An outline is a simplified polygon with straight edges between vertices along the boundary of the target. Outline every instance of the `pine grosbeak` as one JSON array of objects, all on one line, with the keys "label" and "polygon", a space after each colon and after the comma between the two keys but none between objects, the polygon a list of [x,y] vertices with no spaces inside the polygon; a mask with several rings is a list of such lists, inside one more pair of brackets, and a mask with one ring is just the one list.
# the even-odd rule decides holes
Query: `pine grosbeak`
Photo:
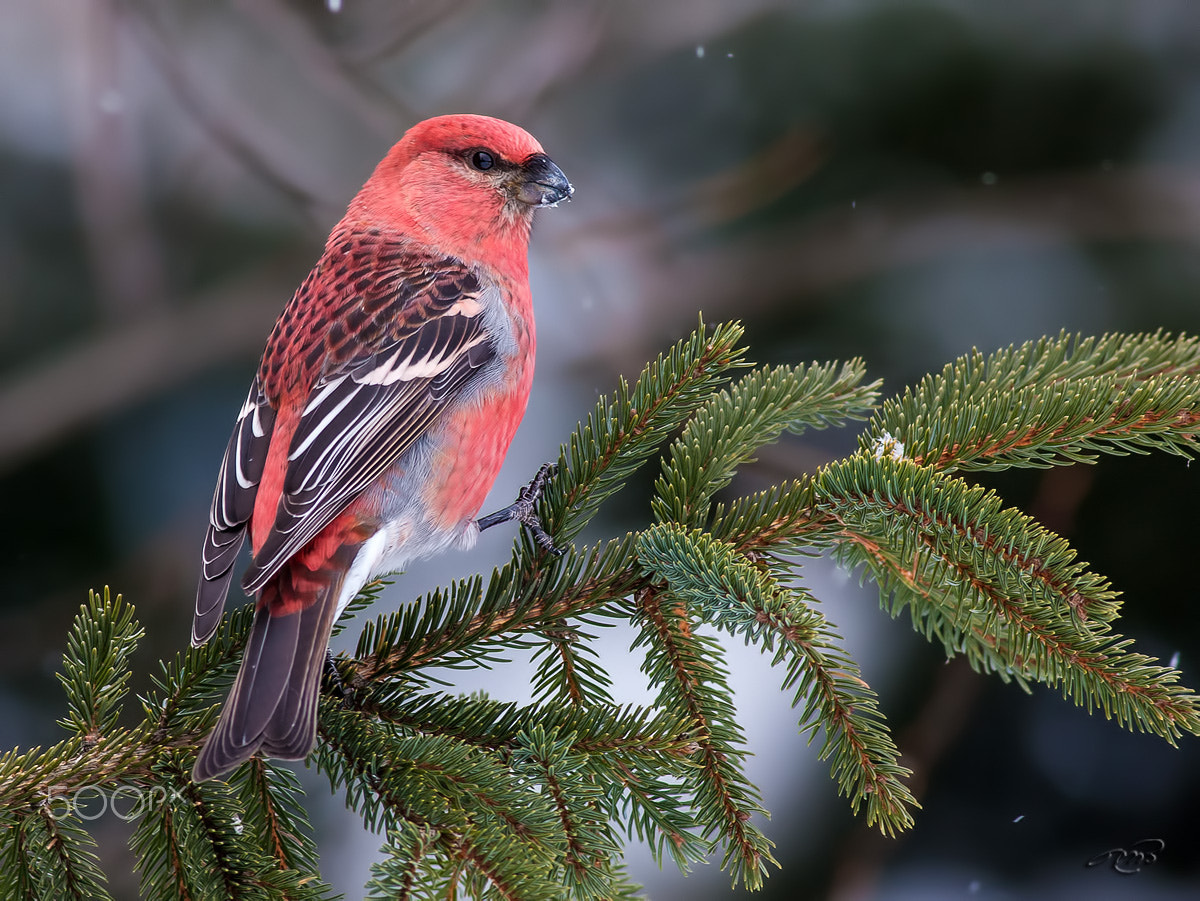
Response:
[{"label": "pine grosbeak", "polygon": [[320,259],[278,319],[225,453],[211,507],[192,633],[192,644],[204,643],[218,627],[239,550],[248,531],[253,559],[240,584],[258,599],[242,665],[218,723],[197,758],[192,777],[198,781],[221,775],[257,753],[291,760],[306,757],[315,741],[320,680],[332,625],[367,581],[446,548],[472,546],[480,529],[477,517],[525,410],[534,368],[535,332],[528,277],[527,251],[533,212],[571,197],[574,188],[533,137],[508,122],[480,116],[454,114],[416,124],[388,153],[333,230]]}]

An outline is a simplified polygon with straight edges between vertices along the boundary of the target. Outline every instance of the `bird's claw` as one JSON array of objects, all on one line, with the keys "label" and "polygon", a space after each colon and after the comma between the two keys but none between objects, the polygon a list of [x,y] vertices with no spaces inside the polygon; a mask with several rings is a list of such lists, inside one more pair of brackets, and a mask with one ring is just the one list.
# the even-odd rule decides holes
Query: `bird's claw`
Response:
[{"label": "bird's claw", "polygon": [[350,693],[343,680],[337,667],[332,649],[327,647],[325,654],[325,675],[334,689],[341,697],[343,707],[349,710],[351,697]]},{"label": "bird's claw", "polygon": [[547,482],[553,475],[557,467],[555,463],[545,463],[538,471],[530,482],[520,490],[516,501],[507,507],[481,518],[476,522],[480,531],[501,523],[514,520],[526,527],[540,548],[555,555],[561,555],[564,551],[557,547],[537,516],[535,509]]}]

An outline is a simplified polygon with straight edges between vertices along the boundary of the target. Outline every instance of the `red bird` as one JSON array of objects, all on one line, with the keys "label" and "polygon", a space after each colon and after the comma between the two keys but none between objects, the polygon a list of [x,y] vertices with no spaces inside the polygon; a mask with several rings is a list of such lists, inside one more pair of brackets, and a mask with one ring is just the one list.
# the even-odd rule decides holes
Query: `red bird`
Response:
[{"label": "red bird", "polygon": [[526,503],[475,521],[525,410],[534,368],[535,333],[526,256],[534,211],[570,198],[574,188],[533,137],[513,124],[484,116],[454,115],[431,119],[414,126],[386,155],[329,236],[323,255],[278,319],[225,453],[210,513],[192,632],[193,646],[209,640],[221,618],[236,557],[249,530],[253,559],[241,587],[258,598],[243,662],[218,723],[199,754],[192,775],[197,782],[222,775],[257,753],[289,760],[307,757],[315,741],[319,684],[333,622],[368,580],[450,547],[470,547],[483,527],[515,517],[538,529]]}]

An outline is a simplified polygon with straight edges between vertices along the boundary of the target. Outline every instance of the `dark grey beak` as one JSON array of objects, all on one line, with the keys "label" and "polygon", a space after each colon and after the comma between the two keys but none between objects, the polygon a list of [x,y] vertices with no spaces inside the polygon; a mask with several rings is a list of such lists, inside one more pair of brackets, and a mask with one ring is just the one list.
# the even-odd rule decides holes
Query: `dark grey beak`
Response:
[{"label": "dark grey beak", "polygon": [[529,156],[520,166],[521,178],[515,193],[516,200],[534,206],[554,206],[564,200],[568,200],[575,190],[559,167],[545,155],[540,153]]}]

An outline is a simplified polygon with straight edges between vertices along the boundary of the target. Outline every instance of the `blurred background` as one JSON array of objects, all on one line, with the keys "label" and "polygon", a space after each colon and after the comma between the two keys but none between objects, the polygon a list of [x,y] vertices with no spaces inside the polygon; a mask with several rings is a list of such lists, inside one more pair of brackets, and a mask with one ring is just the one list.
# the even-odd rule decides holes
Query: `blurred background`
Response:
[{"label": "blurred background", "polygon": [[[314,0],[49,0],[7,6],[0,36],[0,505],[6,561],[0,572],[0,749],[57,741],[63,700],[55,675],[70,621],[90,588],[110,585],[135,604],[148,634],[136,661],[140,675],[186,644],[201,538],[219,460],[272,321],[317,257],[327,231],[385,150],[417,119],[449,112],[491,113],[528,127],[577,186],[575,202],[539,215],[531,261],[540,340],[533,404],[487,509],[505,505],[613,383],[704,320],[743,319],[753,359],[770,362],[864,358],[890,394],[974,347],[986,351],[1054,332],[1200,331],[1200,14],[1192,0],[941,0],[576,0],[557,2]],[[1078,710],[1050,689],[1027,694],[953,662],[880,612],[873,588],[817,559],[802,572],[881,697],[923,805],[910,834],[887,841],[857,822],[803,739],[776,677],[752,649],[729,648],[781,871],[770,877],[764,899],[1193,898],[1200,895],[1200,754],[1193,736],[1176,749]],[[1097,466],[988,477],[985,482],[1065,536],[1126,594],[1121,630],[1200,685],[1194,558],[1200,473],[1175,457],[1106,458]],[[318,773],[305,772],[327,879],[358,898],[381,839],[365,832]],[[513,534],[495,529],[473,550],[414,567],[384,595],[384,610],[507,559]],[[854,428],[779,443],[732,488],[747,492],[852,450]],[[730,897],[728,881],[714,863],[685,879],[630,848],[632,870],[656,899]],[[1096,854],[1153,837],[1167,842],[1159,862],[1132,877],[1082,865]],[[594,524],[591,540],[646,523],[649,474]],[[119,898],[137,893],[121,822],[96,821]],[[629,700],[645,698],[625,634],[602,640]],[[524,698],[528,675],[518,660],[485,679],[499,697]]]}]

